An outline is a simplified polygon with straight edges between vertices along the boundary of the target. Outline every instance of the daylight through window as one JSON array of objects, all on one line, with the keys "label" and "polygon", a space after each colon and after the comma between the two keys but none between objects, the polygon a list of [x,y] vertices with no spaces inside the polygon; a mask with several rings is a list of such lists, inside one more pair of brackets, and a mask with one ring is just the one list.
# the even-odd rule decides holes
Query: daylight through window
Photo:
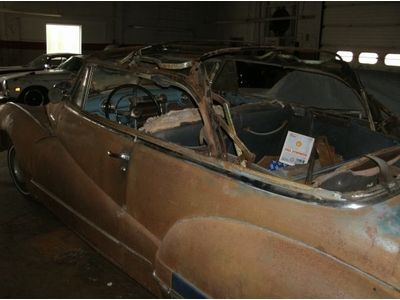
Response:
[{"label": "daylight through window", "polygon": [[376,64],[378,60],[378,55],[377,53],[369,52],[361,52],[358,59],[359,63],[366,64]]},{"label": "daylight through window", "polygon": [[81,25],[72,25],[50,24],[46,24],[46,37],[47,53],[69,53],[80,54],[82,53],[81,36]]},{"label": "daylight through window", "polygon": [[337,51],[337,54],[344,60],[342,61],[351,62],[353,59],[353,53],[350,51]]},{"label": "daylight through window", "polygon": [[400,54],[387,54],[384,61],[385,65],[392,66],[400,66]]}]

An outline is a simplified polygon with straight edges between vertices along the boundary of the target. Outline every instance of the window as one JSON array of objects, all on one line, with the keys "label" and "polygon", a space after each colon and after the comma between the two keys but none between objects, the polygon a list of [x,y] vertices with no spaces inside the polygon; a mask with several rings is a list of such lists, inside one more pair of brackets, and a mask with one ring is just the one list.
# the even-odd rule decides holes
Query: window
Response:
[{"label": "window", "polygon": [[83,63],[83,59],[79,57],[75,56],[71,57],[57,67],[57,69],[60,69],[69,71],[73,73],[78,73]]},{"label": "window", "polygon": [[50,24],[46,24],[46,37],[47,53],[68,53],[81,54],[81,25],[70,25]]},{"label": "window", "polygon": [[350,62],[353,60],[353,53],[350,51],[337,51],[337,54],[341,57],[343,61]]},{"label": "window", "polygon": [[90,68],[85,68],[87,69],[84,69],[80,76],[77,80],[77,82],[75,86],[73,94],[74,94],[73,99],[75,99],[75,103],[79,106],[81,106],[84,100],[86,91],[87,89],[88,81],[90,73]]},{"label": "window", "polygon": [[361,52],[358,59],[359,63],[366,64],[376,64],[378,60],[378,55],[377,53],[367,52]]},{"label": "window", "polygon": [[400,54],[387,54],[384,61],[385,65],[390,66],[400,66]]},{"label": "window", "polygon": [[[128,92],[126,89],[112,97],[112,99],[108,99],[111,93],[116,87],[123,86],[127,84],[136,84],[138,80],[134,74],[124,70],[111,69],[105,67],[97,66],[93,68],[89,88],[88,95],[83,108],[87,112],[105,117],[103,104],[104,105],[106,100],[116,100],[112,103],[114,110],[118,103],[120,109],[121,108],[125,109],[130,106],[129,97],[131,95],[132,87]],[[114,119],[115,121],[115,115],[111,114]],[[107,118],[111,119],[110,116]]]},{"label": "window", "polygon": [[47,64],[48,64],[50,68],[54,68],[57,67],[62,63],[66,61],[66,57],[50,57],[47,62]]}]

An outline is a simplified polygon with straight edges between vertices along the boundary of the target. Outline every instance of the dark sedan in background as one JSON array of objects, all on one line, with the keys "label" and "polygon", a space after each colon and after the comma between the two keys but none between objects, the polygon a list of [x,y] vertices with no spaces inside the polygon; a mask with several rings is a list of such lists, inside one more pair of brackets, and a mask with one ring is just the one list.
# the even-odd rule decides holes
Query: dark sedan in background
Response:
[{"label": "dark sedan in background", "polygon": [[[63,89],[69,90],[73,85],[73,81],[83,64],[84,59],[88,55],[74,55],[56,67],[43,70],[35,71],[19,72],[0,76],[0,104],[11,101],[31,105],[42,105],[48,103],[48,92],[54,85],[62,84]],[[90,55],[90,57],[110,62],[123,62],[129,59],[132,53],[134,53],[139,47],[123,47],[96,52]]]},{"label": "dark sedan in background", "polygon": [[71,57],[54,69],[35,71],[13,73],[0,77],[1,84],[0,89],[0,103],[11,101],[32,105],[40,105],[48,103],[48,90],[58,83],[66,81],[72,81],[82,66],[83,58],[85,56],[79,55]]},{"label": "dark sedan in background", "polygon": [[25,65],[15,66],[8,66],[0,67],[0,74],[4,74],[18,72],[22,72],[42,70],[55,68],[65,61],[70,57],[77,54],[67,53],[53,53],[51,54],[45,54],[41,55]]}]

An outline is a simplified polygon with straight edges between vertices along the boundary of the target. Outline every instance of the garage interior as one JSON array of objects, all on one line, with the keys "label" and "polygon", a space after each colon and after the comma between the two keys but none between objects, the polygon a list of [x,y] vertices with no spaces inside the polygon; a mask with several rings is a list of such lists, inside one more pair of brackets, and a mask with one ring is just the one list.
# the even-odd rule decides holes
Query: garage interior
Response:
[{"label": "garage interior", "polygon": [[[81,25],[81,50],[83,54],[90,54],[110,47],[141,46],[173,41],[227,41],[235,46],[245,42],[260,45],[307,48],[338,52],[358,73],[367,90],[382,101],[396,115],[400,115],[400,2],[350,2],[317,1],[303,2],[296,1],[196,2],[141,2],[137,1],[91,2],[45,2],[1,1],[0,6],[0,66],[22,65],[46,52],[46,24]],[[83,240],[64,225],[48,210],[37,202],[28,200],[18,193],[13,184],[7,168],[6,153],[2,152],[0,159],[0,298],[153,298],[154,296],[94,250]]]}]

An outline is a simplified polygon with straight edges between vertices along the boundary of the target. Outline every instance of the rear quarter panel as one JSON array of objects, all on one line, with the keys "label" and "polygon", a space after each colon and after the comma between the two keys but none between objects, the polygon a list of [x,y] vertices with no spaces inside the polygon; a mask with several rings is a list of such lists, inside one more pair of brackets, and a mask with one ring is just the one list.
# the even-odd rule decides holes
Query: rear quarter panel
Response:
[{"label": "rear quarter panel", "polygon": [[393,289],[351,266],[317,249],[269,230],[247,223],[225,218],[197,218],[184,220],[175,224],[165,237],[157,256],[157,274],[162,281],[167,280],[169,286],[176,288],[171,280],[173,272],[179,275],[209,296],[217,298],[369,298],[382,298],[395,297],[396,293]]},{"label": "rear quarter panel", "polygon": [[[202,288],[213,297],[257,297],[365,297],[398,296],[400,261],[399,255],[400,235],[395,228],[388,232],[380,225],[383,220],[398,227],[393,211],[400,206],[400,200],[398,196],[384,202],[355,209],[347,207],[332,207],[299,200],[260,189],[225,174],[209,168],[175,155],[138,143],[132,155],[128,190],[127,211],[161,241],[158,257],[161,267],[156,269],[158,276],[170,287],[172,271],[191,278],[193,284]],[[221,286],[240,274],[244,287],[236,285]],[[329,281],[334,288],[325,288]],[[170,270],[169,275],[164,275],[164,270]],[[252,287],[251,291],[244,286]]]}]

